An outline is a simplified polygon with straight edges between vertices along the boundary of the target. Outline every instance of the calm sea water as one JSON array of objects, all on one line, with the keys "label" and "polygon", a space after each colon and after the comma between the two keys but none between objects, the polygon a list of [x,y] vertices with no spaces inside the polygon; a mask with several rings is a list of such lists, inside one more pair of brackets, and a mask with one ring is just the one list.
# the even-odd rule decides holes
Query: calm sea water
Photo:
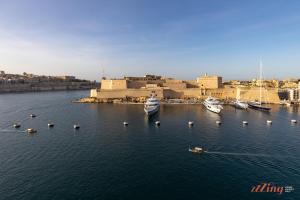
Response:
[{"label": "calm sea water", "polygon": [[[300,124],[291,125],[290,119],[300,119],[300,108],[289,108],[274,106],[269,114],[253,110],[245,111],[226,106],[221,116],[208,111],[201,105],[162,105],[159,114],[149,119],[144,114],[142,105],[84,104],[73,104],[70,100],[89,95],[86,91],[76,91],[74,92],[55,92],[16,94],[5,94],[0,96],[0,199],[140,199],[300,199]],[[273,193],[251,193],[252,187],[264,182],[271,183],[280,186],[291,186],[295,189],[290,193],[277,194]],[[198,156],[188,152],[189,146],[202,146],[210,152]],[[36,128],[38,132],[29,136],[24,130],[30,127]],[[23,125],[19,130],[12,129],[12,123],[17,121]],[[49,130],[47,126],[48,121],[55,123],[55,127]],[[80,130],[74,131],[73,123],[80,123]],[[195,125],[190,129],[187,124],[188,121],[194,121]],[[246,119],[250,124],[244,127],[240,122]],[[161,120],[161,126],[156,128],[154,121]],[[224,122],[220,127],[215,124],[216,119]],[[266,125],[267,118],[274,122],[271,126]],[[29,119],[30,112],[38,116],[33,119]],[[123,121],[129,121],[129,127],[123,127]]]}]

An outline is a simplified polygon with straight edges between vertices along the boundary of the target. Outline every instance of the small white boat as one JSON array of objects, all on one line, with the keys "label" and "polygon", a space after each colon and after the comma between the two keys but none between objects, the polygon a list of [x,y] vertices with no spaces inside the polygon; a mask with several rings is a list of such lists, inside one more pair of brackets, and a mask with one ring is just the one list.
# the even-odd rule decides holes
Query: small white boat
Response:
[{"label": "small white boat", "polygon": [[237,99],[234,103],[234,105],[236,108],[243,109],[247,109],[248,107],[248,103],[238,100]]},{"label": "small white boat", "polygon": [[126,122],[123,122],[124,127],[125,126],[128,126],[128,122],[124,121]]},{"label": "small white boat", "polygon": [[151,115],[156,113],[156,111],[157,113],[160,107],[160,103],[159,100],[158,100],[153,96],[152,96],[148,99],[147,100],[144,105],[144,110],[147,115]]},{"label": "small white boat", "polygon": [[75,124],[73,127],[75,128],[73,129],[79,129],[80,127],[80,125],[79,124]]},{"label": "small white boat", "polygon": [[31,119],[32,118],[35,118],[37,116],[34,114],[30,114]]},{"label": "small white boat", "polygon": [[14,123],[13,126],[15,128],[20,128],[21,126],[22,125],[18,123]]},{"label": "small white boat", "polygon": [[200,154],[204,152],[203,148],[199,147],[195,147],[187,149],[189,150],[189,152]]},{"label": "small white boat", "polygon": [[160,126],[160,121],[157,121],[155,122],[156,126]]},{"label": "small white boat", "polygon": [[291,122],[292,123],[297,123],[297,120],[296,119],[292,119]]},{"label": "small white boat", "polygon": [[220,102],[214,98],[209,96],[203,103],[204,106],[209,110],[215,113],[220,113],[223,108],[221,105],[221,102]]},{"label": "small white boat", "polygon": [[36,129],[30,128],[26,130],[28,131],[26,132],[31,133],[36,133],[38,131]]},{"label": "small white boat", "polygon": [[221,121],[217,120],[216,123],[217,125],[221,125],[223,123]]}]

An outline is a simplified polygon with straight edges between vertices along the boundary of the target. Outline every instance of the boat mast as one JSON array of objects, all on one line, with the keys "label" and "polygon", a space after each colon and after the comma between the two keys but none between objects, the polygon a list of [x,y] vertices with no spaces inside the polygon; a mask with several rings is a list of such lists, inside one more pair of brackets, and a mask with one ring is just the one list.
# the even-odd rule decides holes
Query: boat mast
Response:
[{"label": "boat mast", "polygon": [[262,102],[262,83],[263,85],[262,76],[262,62],[260,59],[260,105]]}]

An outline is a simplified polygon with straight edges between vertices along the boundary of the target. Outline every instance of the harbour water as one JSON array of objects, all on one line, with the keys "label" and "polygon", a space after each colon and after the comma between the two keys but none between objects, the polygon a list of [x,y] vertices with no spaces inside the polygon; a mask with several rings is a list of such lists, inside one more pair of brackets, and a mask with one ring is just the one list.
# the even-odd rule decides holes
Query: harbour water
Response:
[{"label": "harbour water", "polygon": [[[300,199],[300,124],[291,124],[290,119],[300,120],[300,108],[290,108],[274,105],[270,113],[253,110],[236,110],[230,106],[224,106],[221,116],[208,111],[201,105],[161,105],[160,113],[148,119],[143,110],[143,105],[101,104],[77,104],[70,101],[89,95],[87,91],[70,91],[66,92],[54,92],[5,94],[0,96],[0,199],[157,199]],[[262,183],[272,183],[277,186],[292,186],[294,190],[289,193],[251,192],[252,188]],[[209,152],[198,155],[188,152],[189,146],[200,146]],[[24,130],[31,127],[37,129],[37,133],[29,135]],[[15,129],[11,126],[15,122],[21,122],[21,129]],[[72,129],[76,122],[82,127],[78,130]],[[194,121],[194,127],[188,127],[187,121]],[[47,124],[52,121],[55,126],[49,130]],[[267,125],[266,120],[273,120],[273,125]],[[158,128],[154,123],[158,120],[162,123]],[[244,120],[249,121],[247,126],[241,125]],[[36,118],[29,118],[30,113],[36,114]],[[130,124],[125,128],[122,121],[126,121]],[[217,120],[222,121],[222,125],[216,125]]]}]

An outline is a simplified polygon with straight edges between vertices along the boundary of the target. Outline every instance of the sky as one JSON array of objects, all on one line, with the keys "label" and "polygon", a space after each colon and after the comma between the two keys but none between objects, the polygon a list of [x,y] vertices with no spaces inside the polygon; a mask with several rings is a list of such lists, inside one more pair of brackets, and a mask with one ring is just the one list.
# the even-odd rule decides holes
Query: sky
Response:
[{"label": "sky", "polygon": [[263,74],[265,78],[300,78],[300,1],[287,0],[238,0],[234,1],[228,0],[180,0],[45,0],[0,0],[0,69],[10,73],[29,73],[49,75],[74,75],[80,78],[92,80],[99,80],[103,76],[114,78],[125,76],[141,76],[145,74],[154,74],[183,79],[193,79],[205,73],[222,76],[224,80],[235,79],[242,80],[256,78],[259,74],[259,61],[263,62]]}]

